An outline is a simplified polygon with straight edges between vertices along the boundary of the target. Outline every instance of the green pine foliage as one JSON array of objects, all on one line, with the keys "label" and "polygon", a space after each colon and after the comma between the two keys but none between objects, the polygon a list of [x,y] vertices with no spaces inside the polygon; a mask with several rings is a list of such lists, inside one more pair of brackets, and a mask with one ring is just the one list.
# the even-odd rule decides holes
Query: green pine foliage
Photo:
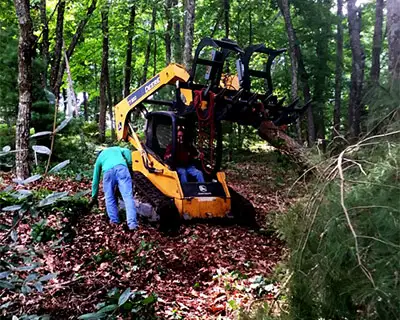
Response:
[{"label": "green pine foliage", "polygon": [[291,251],[289,266],[293,273],[290,289],[291,314],[293,319],[397,319],[400,303],[400,284],[399,280],[400,260],[400,190],[399,186],[400,172],[400,139],[399,122],[394,120],[398,117],[399,108],[392,104],[392,121],[382,122],[379,134],[366,138],[355,145],[347,148],[339,155],[328,160],[329,164],[325,170],[325,175],[307,201],[294,207],[278,224],[283,237]]}]

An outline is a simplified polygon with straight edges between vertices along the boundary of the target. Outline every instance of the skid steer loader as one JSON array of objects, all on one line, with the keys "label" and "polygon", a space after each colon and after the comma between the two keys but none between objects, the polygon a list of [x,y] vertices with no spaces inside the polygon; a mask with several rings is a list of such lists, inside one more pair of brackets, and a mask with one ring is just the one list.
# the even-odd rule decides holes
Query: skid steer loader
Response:
[{"label": "skid steer loader", "polygon": [[[250,125],[257,128],[263,120],[271,120],[277,125],[293,123],[306,107],[297,108],[297,101],[288,106],[283,106],[283,100],[279,100],[273,93],[273,85],[271,77],[271,69],[274,59],[286,50],[272,50],[262,44],[250,46],[243,50],[236,42],[227,39],[219,40],[204,38],[197,47],[190,72],[178,64],[170,64],[115,106],[115,113],[117,136],[119,140],[129,141],[135,149],[132,153],[133,180],[139,197],[152,205],[160,219],[161,225],[178,223],[180,219],[233,217],[244,223],[254,223],[255,211],[251,203],[227,185],[225,173],[220,170],[223,152],[221,123],[226,120],[243,125]],[[203,172],[206,183],[191,182],[181,183],[174,162],[174,153],[176,149],[176,137],[178,125],[184,127],[187,136],[201,155],[196,167]],[[170,162],[163,161],[167,146],[172,142],[172,158]],[[253,90],[252,85],[257,79],[266,84],[263,92],[259,92],[260,86]],[[233,76],[228,73],[227,59],[236,66],[236,72]],[[139,140],[144,121],[144,141]],[[255,70],[253,65],[260,65],[260,60],[263,70]],[[258,60],[256,64],[251,63],[255,54]]]}]

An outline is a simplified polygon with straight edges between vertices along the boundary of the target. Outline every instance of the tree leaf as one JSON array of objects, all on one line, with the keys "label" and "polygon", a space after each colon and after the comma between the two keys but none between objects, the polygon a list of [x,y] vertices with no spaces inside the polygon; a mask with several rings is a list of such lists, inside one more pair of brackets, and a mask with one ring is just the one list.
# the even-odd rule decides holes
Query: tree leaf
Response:
[{"label": "tree leaf", "polygon": [[154,294],[150,294],[147,298],[145,298],[142,302],[143,305],[147,305],[153,303],[157,300],[157,298]]},{"label": "tree leaf", "polygon": [[56,274],[54,273],[50,273],[46,275],[45,275],[38,279],[40,280],[38,281],[45,282],[55,278],[56,276]]},{"label": "tree leaf", "polygon": [[55,192],[49,195],[44,199],[43,199],[39,202],[38,206],[41,207],[53,204],[54,203],[60,199],[65,197],[68,195],[68,191],[64,191],[66,192]]},{"label": "tree leaf", "polygon": [[52,133],[52,131],[40,131],[42,132],[38,132],[30,136],[30,138],[34,138],[47,135],[51,135]]},{"label": "tree leaf", "polygon": [[131,289],[129,288],[127,288],[121,295],[119,298],[118,303],[119,306],[122,306],[129,298],[131,294]]},{"label": "tree leaf", "polygon": [[72,117],[69,117],[67,118],[61,122],[61,124],[57,127],[55,131],[56,133],[62,130],[63,128],[67,126],[70,121],[71,121]]},{"label": "tree leaf", "polygon": [[36,174],[36,175],[30,177],[22,181],[22,184],[28,184],[34,182],[38,180],[42,177],[40,174]]},{"label": "tree leaf", "polygon": [[23,184],[23,182],[24,180],[16,178],[12,179],[13,182],[19,184]]},{"label": "tree leaf", "polygon": [[43,292],[43,286],[41,282],[39,281],[37,282],[36,282],[34,286],[35,286],[36,290],[41,293]]},{"label": "tree leaf", "polygon": [[12,230],[11,234],[10,235],[11,238],[15,243],[18,239],[18,234],[16,230]]},{"label": "tree leaf", "polygon": [[51,150],[48,147],[40,145],[35,145],[31,147],[33,148],[32,149],[36,152],[41,154],[45,154],[49,155],[51,154]]},{"label": "tree leaf", "polygon": [[111,312],[117,309],[118,307],[118,305],[116,304],[111,304],[113,305],[108,305],[102,308],[97,312],[100,313],[106,313]]},{"label": "tree leaf", "polygon": [[55,95],[50,91],[46,89],[44,89],[45,94],[47,99],[50,104],[55,104],[55,99],[56,101]]},{"label": "tree leaf", "polygon": [[22,205],[11,205],[13,206],[9,206],[2,208],[2,211],[17,211],[21,209],[22,207]]},{"label": "tree leaf", "polygon": [[66,160],[58,164],[51,169],[50,169],[48,173],[57,172],[66,166],[70,163],[70,159]]},{"label": "tree leaf", "polygon": [[6,146],[2,148],[2,151],[5,153],[7,153],[11,151],[11,147],[10,146]]},{"label": "tree leaf", "polygon": [[33,273],[29,274],[25,280],[25,282],[29,282],[37,279],[39,275],[38,273]]},{"label": "tree leaf", "polygon": [[14,289],[15,285],[10,282],[2,280],[0,280],[0,288],[10,289]]},{"label": "tree leaf", "polygon": [[12,271],[3,271],[5,272],[1,272],[0,275],[0,279],[4,279],[8,277],[9,274],[10,276],[11,272]]},{"label": "tree leaf", "polygon": [[19,271],[30,271],[38,267],[37,266],[36,264],[32,264],[34,265],[20,266],[15,268],[12,270]]},{"label": "tree leaf", "polygon": [[101,319],[107,316],[105,313],[87,313],[89,314],[85,314],[78,317],[78,319],[83,320],[89,320]]},{"label": "tree leaf", "polygon": [[3,309],[7,309],[11,304],[12,306],[13,302],[9,301],[5,303],[0,306],[0,310]]}]

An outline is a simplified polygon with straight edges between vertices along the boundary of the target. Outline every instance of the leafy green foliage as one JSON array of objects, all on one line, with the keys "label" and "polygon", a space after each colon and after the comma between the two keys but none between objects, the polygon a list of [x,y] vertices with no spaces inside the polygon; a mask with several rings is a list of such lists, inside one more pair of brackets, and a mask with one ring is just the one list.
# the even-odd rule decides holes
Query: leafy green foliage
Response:
[{"label": "leafy green foliage", "polygon": [[37,223],[33,224],[31,228],[32,229],[31,234],[32,240],[35,242],[41,242],[45,243],[46,242],[54,239],[57,232],[57,231],[53,229],[47,225],[47,220],[43,219]]},{"label": "leafy green foliage", "polygon": [[124,315],[133,317],[134,319],[143,320],[147,320],[156,319],[154,307],[157,301],[157,297],[154,293],[148,294],[144,291],[132,291],[128,288],[122,292],[116,288],[115,288],[108,292],[107,299],[105,302],[100,303],[96,306],[97,312],[82,315],[77,319],[113,319],[118,315]]}]

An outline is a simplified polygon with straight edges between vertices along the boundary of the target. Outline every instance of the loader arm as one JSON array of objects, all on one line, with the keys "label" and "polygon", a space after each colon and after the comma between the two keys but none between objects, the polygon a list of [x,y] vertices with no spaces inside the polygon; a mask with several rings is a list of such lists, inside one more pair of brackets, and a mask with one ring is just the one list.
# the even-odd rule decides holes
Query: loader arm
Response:
[{"label": "loader arm", "polygon": [[[124,99],[115,106],[115,113],[117,137],[118,140],[129,140],[128,135],[129,127],[127,122],[129,113],[136,108],[145,100],[165,85],[170,84],[175,84],[176,81],[187,82],[190,76],[183,66],[176,64],[171,64],[160,72]],[[141,151],[142,147],[136,134],[131,127],[131,133],[134,139],[130,139],[132,144],[137,150]]]}]

